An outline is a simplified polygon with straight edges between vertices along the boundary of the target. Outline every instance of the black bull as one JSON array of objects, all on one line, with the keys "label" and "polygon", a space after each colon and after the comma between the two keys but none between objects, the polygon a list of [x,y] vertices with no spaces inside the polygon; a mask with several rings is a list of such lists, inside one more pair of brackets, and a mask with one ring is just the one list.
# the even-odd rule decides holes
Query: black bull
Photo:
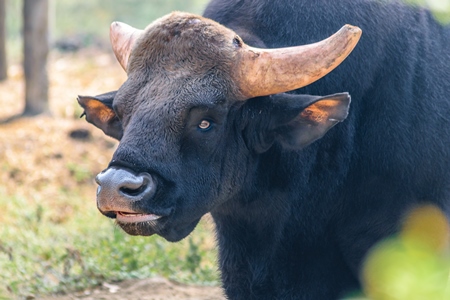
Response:
[{"label": "black bull", "polygon": [[[340,0],[263,0],[259,1],[213,0],[206,8],[204,15],[234,30],[248,44],[262,48],[274,48],[312,43],[328,37],[345,23],[357,25],[365,32],[354,52],[337,69],[318,81],[289,94],[281,93],[238,101],[232,80],[210,63],[222,64],[222,56],[208,54],[210,44],[195,45],[196,40],[184,48],[163,49],[161,44],[183,35],[182,30],[168,30],[168,36],[160,36],[158,41],[142,39],[123,63],[129,78],[118,91],[94,97],[79,97],[89,121],[120,141],[109,167],[96,178],[99,184],[98,203],[100,211],[108,217],[116,218],[119,225],[130,234],[150,235],[156,233],[171,241],[176,241],[190,234],[203,214],[210,212],[215,220],[219,247],[219,263],[226,294],[233,299],[336,299],[345,292],[358,287],[361,263],[369,248],[382,238],[395,233],[409,210],[422,204],[431,203],[449,215],[450,177],[450,30],[436,22],[427,10],[386,1]],[[205,49],[200,58],[172,59],[168,52],[184,51],[190,53],[195,46]],[[332,94],[348,90],[353,100],[347,117],[349,94]],[[332,95],[324,97],[308,96],[301,94]],[[240,46],[240,39],[233,39],[235,46]],[[158,55],[148,56],[150,49]]]}]

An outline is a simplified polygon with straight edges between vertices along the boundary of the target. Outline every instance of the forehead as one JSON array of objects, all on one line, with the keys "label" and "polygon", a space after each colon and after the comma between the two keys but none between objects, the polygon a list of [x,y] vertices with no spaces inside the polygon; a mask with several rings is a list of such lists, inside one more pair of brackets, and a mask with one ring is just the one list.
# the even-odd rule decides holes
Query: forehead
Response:
[{"label": "forehead", "polygon": [[227,98],[222,89],[214,84],[213,80],[208,80],[208,77],[215,77],[213,76],[206,76],[198,80],[189,81],[179,80],[161,80],[157,83],[158,79],[149,81],[128,79],[119,89],[114,99],[114,104],[117,105],[127,106],[129,111],[136,107],[152,109],[157,109],[170,108],[171,110],[179,112],[194,107],[212,107],[225,103]]},{"label": "forehead", "polygon": [[129,75],[134,73],[172,77],[197,77],[203,75],[213,68],[227,71],[236,54],[235,47],[232,41],[236,34],[231,30],[211,20],[194,15],[185,13],[176,12],[157,20],[148,26],[137,42],[131,53],[128,70]]},{"label": "forehead", "polygon": [[173,13],[156,21],[148,26],[132,51],[128,68],[128,80],[121,88],[115,100],[115,104],[126,105],[129,112],[136,111],[137,105],[141,111],[155,110],[162,114],[170,114],[174,117],[182,115],[186,110],[196,106],[213,107],[233,95],[236,89],[234,84],[229,75],[236,53],[236,46],[233,42],[236,33],[212,21],[198,16],[185,13]]}]

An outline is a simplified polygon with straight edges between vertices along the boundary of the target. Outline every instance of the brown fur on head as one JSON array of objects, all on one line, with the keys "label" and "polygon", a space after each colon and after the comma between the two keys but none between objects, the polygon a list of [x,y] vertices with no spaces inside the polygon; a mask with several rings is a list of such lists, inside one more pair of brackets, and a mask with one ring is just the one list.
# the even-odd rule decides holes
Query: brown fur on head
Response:
[{"label": "brown fur on head", "polygon": [[237,50],[240,45],[239,39],[233,31],[211,20],[193,14],[174,12],[155,21],[148,26],[137,41],[130,55],[127,72],[130,77],[143,76],[142,80],[155,80],[173,84],[177,81],[182,84],[200,80],[209,74],[221,79],[219,84],[226,88],[232,93],[237,94],[237,87],[231,78],[233,66],[236,60]]}]

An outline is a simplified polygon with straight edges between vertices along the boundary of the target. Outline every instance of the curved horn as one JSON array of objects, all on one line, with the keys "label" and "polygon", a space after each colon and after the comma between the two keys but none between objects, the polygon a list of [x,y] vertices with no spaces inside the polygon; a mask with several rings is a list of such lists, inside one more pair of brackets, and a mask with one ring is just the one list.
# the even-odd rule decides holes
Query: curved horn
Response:
[{"label": "curved horn", "polygon": [[272,49],[261,49],[243,45],[241,53],[238,57],[237,63],[236,72],[234,77],[239,86],[243,99],[274,94],[294,90],[303,87],[325,76],[340,64],[352,51],[358,42],[362,32],[360,28],[350,25],[346,25],[330,37],[317,43],[302,46]]},{"label": "curved horn", "polygon": [[118,22],[113,22],[110,27],[110,39],[114,53],[119,62],[124,70],[127,71],[128,61],[132,49],[136,41],[142,34],[143,30],[139,30],[128,25],[124,23]]}]

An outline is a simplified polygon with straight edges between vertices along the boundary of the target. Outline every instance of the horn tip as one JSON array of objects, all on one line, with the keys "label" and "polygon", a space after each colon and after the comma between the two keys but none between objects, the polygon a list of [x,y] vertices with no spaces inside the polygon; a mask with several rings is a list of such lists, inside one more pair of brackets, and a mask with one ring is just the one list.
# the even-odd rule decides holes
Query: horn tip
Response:
[{"label": "horn tip", "polygon": [[117,32],[119,32],[121,27],[121,22],[115,21],[111,23],[110,28],[110,37],[111,41],[112,41],[116,39]]},{"label": "horn tip", "polygon": [[110,28],[110,32],[114,32],[113,31],[117,30],[118,27],[120,27],[120,23],[122,22],[115,21],[111,23]]},{"label": "horn tip", "polygon": [[360,36],[362,33],[362,31],[360,27],[348,24],[345,24],[342,29],[356,36]]},{"label": "horn tip", "polygon": [[111,30],[112,29],[123,26],[124,23],[117,21],[113,21],[110,26]]},{"label": "horn tip", "polygon": [[118,35],[129,34],[136,30],[136,29],[129,25],[125,23],[117,21],[115,21],[111,23],[110,28],[110,35],[114,36]]}]

